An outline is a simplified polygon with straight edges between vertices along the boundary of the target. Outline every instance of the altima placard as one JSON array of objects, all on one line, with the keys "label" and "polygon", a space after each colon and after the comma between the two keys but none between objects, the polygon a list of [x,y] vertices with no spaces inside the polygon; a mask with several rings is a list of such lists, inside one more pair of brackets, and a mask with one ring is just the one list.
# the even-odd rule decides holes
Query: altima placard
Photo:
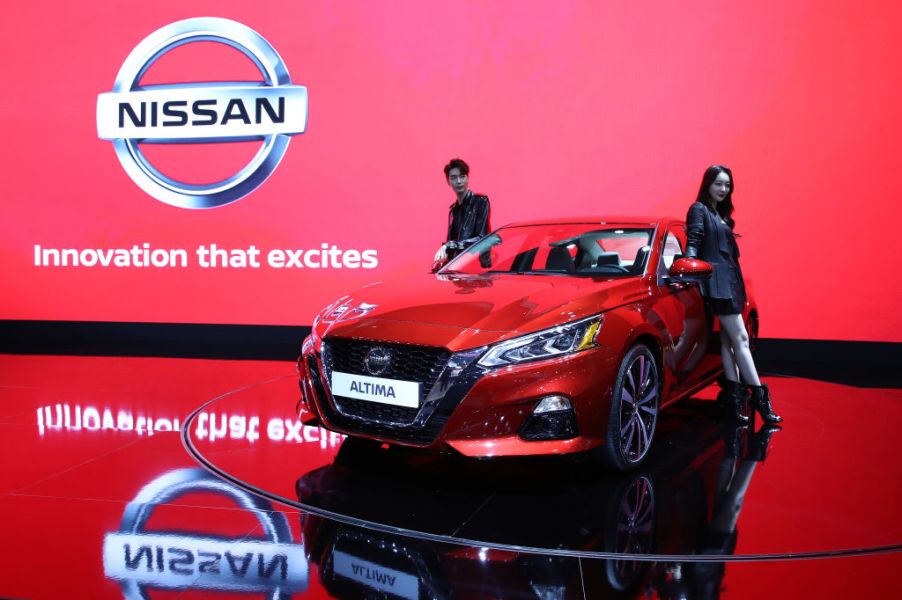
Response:
[{"label": "altima placard", "polygon": [[420,383],[407,381],[350,374],[334,371],[331,382],[333,395],[411,408],[418,408],[420,403]]},{"label": "altima placard", "polygon": [[398,570],[379,565],[336,550],[332,554],[334,569],[335,573],[341,576],[361,583],[367,587],[404,598],[415,599],[420,598],[420,588],[418,578],[414,575]]}]

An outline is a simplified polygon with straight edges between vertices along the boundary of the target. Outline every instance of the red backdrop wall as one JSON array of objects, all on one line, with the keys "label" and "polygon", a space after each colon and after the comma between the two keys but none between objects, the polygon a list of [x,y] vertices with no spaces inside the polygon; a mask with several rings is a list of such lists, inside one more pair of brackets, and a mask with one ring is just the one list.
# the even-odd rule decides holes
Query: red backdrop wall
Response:
[{"label": "red backdrop wall", "polygon": [[[440,170],[448,158],[459,155],[472,164],[471,186],[492,198],[494,224],[557,215],[620,213],[685,215],[706,165],[719,162],[732,166],[743,266],[758,296],[764,337],[901,341],[897,176],[901,170],[902,40],[896,31],[902,12],[899,3],[813,2],[572,3],[476,2],[172,2],[121,5],[93,0],[82,3],[19,3],[5,7],[0,36],[6,83],[0,113],[5,142],[0,148],[3,177],[0,318],[14,319],[309,325],[317,309],[356,285],[427,268],[443,234],[451,195]],[[197,15],[232,18],[256,30],[280,52],[296,84],[308,87],[310,113],[307,133],[294,137],[280,166],[262,187],[238,202],[212,210],[187,210],[163,204],[146,194],[126,175],[109,143],[96,136],[96,95],[109,91],[126,56],[149,33],[172,22]],[[202,268],[193,260],[196,247],[213,243],[225,248],[308,249],[327,245],[378,252],[377,268]],[[35,265],[34,248],[125,248],[142,244],[187,250],[193,261],[185,268],[58,267]],[[259,79],[251,64],[235,51],[216,44],[192,44],[164,56],[143,82]],[[148,155],[163,171],[192,182],[228,177],[254,151],[254,143],[148,147]]]}]

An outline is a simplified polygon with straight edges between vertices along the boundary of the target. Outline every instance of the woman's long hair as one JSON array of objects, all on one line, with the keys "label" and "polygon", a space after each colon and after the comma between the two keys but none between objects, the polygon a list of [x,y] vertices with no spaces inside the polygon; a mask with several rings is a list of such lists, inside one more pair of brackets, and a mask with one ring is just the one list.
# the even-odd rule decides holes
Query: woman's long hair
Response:
[{"label": "woman's long hair", "polygon": [[730,190],[724,200],[716,204],[715,210],[730,227],[731,229],[735,227],[735,222],[732,216],[734,209],[732,198],[732,194],[735,189],[735,182],[732,172],[728,167],[721,165],[712,165],[705,171],[696,201],[701,202],[707,206],[712,206],[713,202],[709,192],[710,187],[717,177],[722,173],[726,173],[730,179]]}]

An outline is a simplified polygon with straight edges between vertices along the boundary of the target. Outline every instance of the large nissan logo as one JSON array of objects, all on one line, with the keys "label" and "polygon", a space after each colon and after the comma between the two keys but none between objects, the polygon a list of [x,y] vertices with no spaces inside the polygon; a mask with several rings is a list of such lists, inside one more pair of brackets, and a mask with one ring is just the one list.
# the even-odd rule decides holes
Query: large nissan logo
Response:
[{"label": "large nissan logo", "polygon": [[364,360],[364,364],[366,371],[372,375],[377,376],[386,372],[389,368],[391,364],[391,350],[380,346],[375,346],[366,353]]},{"label": "large nissan logo", "polygon": [[[199,468],[186,468],[165,473],[141,489],[124,511],[119,530],[105,533],[103,547],[103,563],[106,576],[118,581],[126,598],[147,600],[151,589],[192,589],[266,594],[272,600],[283,599],[306,590],[308,583],[308,566],[303,545],[294,542],[289,524],[284,514],[274,511],[270,503],[216,478]],[[229,538],[212,532],[191,531],[191,526],[165,530],[147,528],[157,507],[174,501],[184,495],[197,492],[212,493],[231,500],[240,510],[250,513],[259,521],[260,537]]]},{"label": "large nissan logo", "polygon": [[[308,107],[306,87],[292,85],[286,66],[274,48],[260,35],[241,23],[221,18],[204,17],[183,20],[168,25],[149,35],[128,55],[116,78],[112,92],[99,94],[97,104],[97,127],[99,138],[111,140],[124,170],[144,191],[160,201],[182,208],[213,208],[239,200],[259,187],[276,169],[288,146],[290,137],[306,130]],[[140,81],[151,66],[168,51],[193,42],[217,42],[236,48],[254,63],[262,75],[263,82],[212,82],[141,86]],[[194,184],[178,181],[164,174],[150,163],[140,149],[139,143],[183,144],[243,141],[262,140],[262,145],[250,162],[235,174],[221,181],[205,184]]]}]

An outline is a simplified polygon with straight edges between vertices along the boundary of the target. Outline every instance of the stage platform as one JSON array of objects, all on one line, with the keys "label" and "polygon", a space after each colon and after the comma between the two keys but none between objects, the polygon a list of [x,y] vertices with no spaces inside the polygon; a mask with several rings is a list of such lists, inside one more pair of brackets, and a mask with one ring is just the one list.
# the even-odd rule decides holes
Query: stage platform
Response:
[{"label": "stage platform", "polygon": [[3,597],[141,597],[466,598],[722,598],[881,597],[892,595],[902,558],[902,521],[896,504],[902,496],[902,453],[897,430],[902,414],[902,390],[857,387],[775,374],[766,377],[784,422],[782,430],[770,430],[759,421],[741,428],[717,418],[710,388],[662,413],[653,452],[642,468],[625,476],[600,467],[585,456],[473,460],[359,442],[295,420],[298,387],[292,363],[276,361],[0,355],[0,431],[3,435],[0,538],[5,542],[0,590]]}]

